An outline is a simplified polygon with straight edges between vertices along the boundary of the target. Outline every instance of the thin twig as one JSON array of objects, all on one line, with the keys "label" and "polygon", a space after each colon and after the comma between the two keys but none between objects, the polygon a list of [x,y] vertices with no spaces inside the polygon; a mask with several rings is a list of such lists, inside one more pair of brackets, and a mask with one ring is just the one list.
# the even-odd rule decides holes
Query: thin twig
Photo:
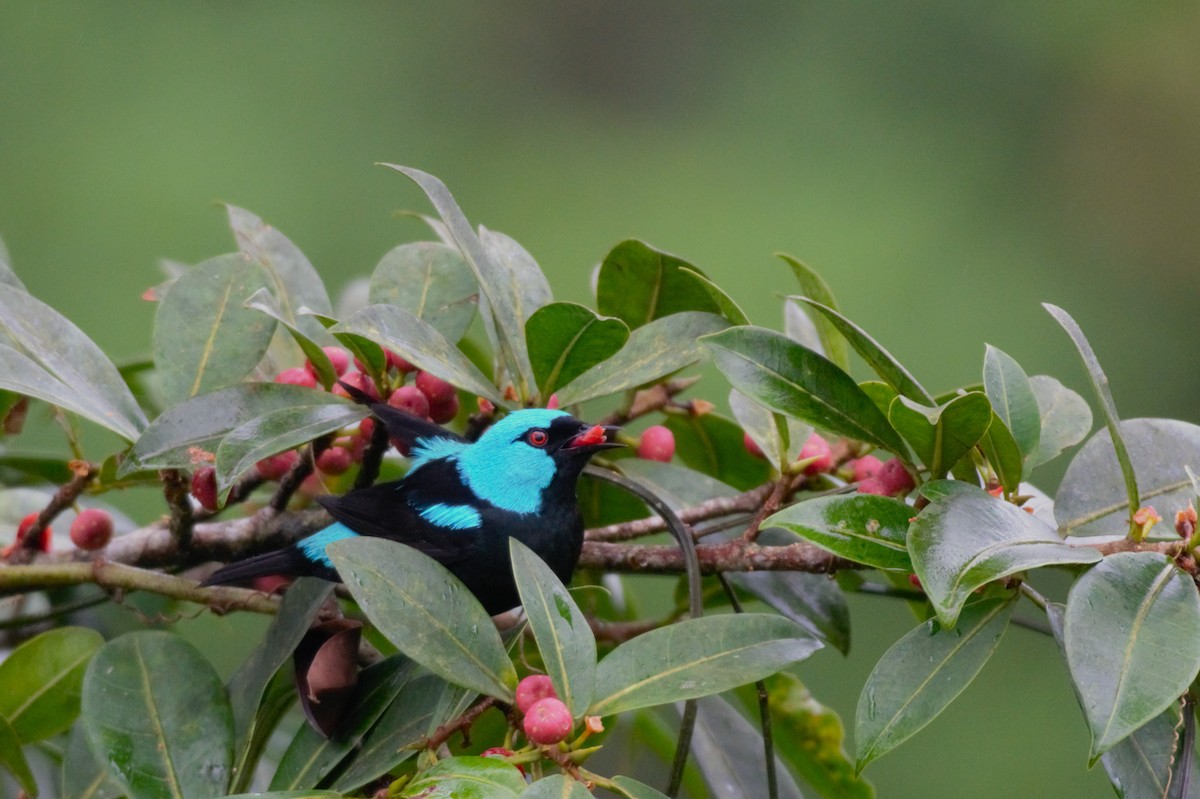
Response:
[{"label": "thin twig", "polygon": [[[768,483],[732,497],[717,497],[684,509],[677,514],[682,523],[688,524],[737,513],[749,513],[757,510],[774,489],[774,484]],[[588,529],[585,534],[587,541],[622,541],[662,532],[669,528],[666,521],[660,514],[637,520]]]},{"label": "thin twig", "polygon": [[290,500],[306,478],[313,473],[316,461],[333,440],[333,435],[329,434],[316,439],[302,451],[301,456],[296,463],[281,480],[278,488],[270,501],[269,506],[277,512],[284,512]]},{"label": "thin twig", "polygon": [[1176,791],[1176,799],[1186,799],[1190,794],[1191,767],[1194,759],[1196,698],[1190,691],[1184,695],[1182,710],[1183,718],[1183,726],[1182,739],[1178,750],[1180,759],[1177,776],[1178,780]]},{"label": "thin twig", "polygon": [[[26,532],[21,544],[20,550],[31,554],[40,548],[42,532],[61,512],[72,505],[99,471],[96,465],[82,460],[73,460],[68,464],[73,474],[72,479],[58,489],[47,504],[39,513],[33,525]],[[11,558],[12,562],[20,562],[20,558]]]},{"label": "thin twig", "polygon": [[386,426],[380,420],[375,420],[370,440],[364,453],[360,469],[352,489],[357,490],[371,486],[378,478],[383,457],[390,443]]},{"label": "thin twig", "polygon": [[498,701],[493,697],[486,697],[469,708],[460,716],[440,726],[429,737],[410,748],[417,749],[437,749],[457,732],[462,731],[465,739],[468,735],[470,727],[486,710],[499,705]]},{"label": "thin twig", "polygon": [[168,527],[172,539],[179,551],[185,551],[190,547],[194,521],[193,511],[190,493],[190,482],[185,474],[178,469],[168,469],[160,472],[160,478],[163,483],[164,496],[170,509],[170,515]]}]

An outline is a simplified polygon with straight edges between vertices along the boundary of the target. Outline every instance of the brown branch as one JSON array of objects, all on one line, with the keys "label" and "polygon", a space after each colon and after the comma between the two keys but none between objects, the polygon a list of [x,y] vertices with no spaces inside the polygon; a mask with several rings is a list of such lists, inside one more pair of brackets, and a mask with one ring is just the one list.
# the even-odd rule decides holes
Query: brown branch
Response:
[{"label": "brown branch", "polygon": [[603,418],[599,423],[605,425],[623,425],[635,419],[671,405],[674,397],[694,384],[700,378],[677,378],[636,392],[628,408],[616,411]]},{"label": "brown branch", "polygon": [[62,511],[71,506],[98,473],[98,466],[82,460],[71,460],[69,466],[74,475],[72,479],[58,489],[47,504],[39,513],[33,525],[27,530],[18,547],[10,558],[10,562],[15,563],[27,562],[40,547],[43,531]]},{"label": "brown branch", "polygon": [[[859,569],[868,567],[835,556],[807,542],[800,542],[784,546],[762,546],[739,539],[718,544],[697,546],[697,550],[701,571],[707,575],[727,571],[735,572],[767,570],[780,570],[819,573],[829,573],[842,569]],[[634,545],[603,542],[586,542],[579,563],[580,568],[594,568],[636,573],[679,573],[684,571],[683,558],[678,548],[671,545]]]},{"label": "brown branch", "polygon": [[164,485],[163,492],[171,512],[169,517],[168,528],[171,536],[180,551],[186,551],[190,545],[194,522],[193,512],[190,494],[190,481],[184,473],[176,469],[168,469],[160,472],[160,478]]},{"label": "brown branch", "polygon": [[743,539],[748,542],[753,542],[757,537],[762,523],[768,516],[777,511],[788,496],[794,491],[796,486],[805,481],[804,475],[793,477],[786,475],[781,475],[774,483],[769,494],[763,501],[743,534]]},{"label": "brown branch", "polygon": [[315,440],[302,451],[300,457],[292,468],[280,481],[279,486],[269,502],[269,507],[278,512],[285,511],[290,500],[306,478],[314,472],[317,459],[329,447],[333,440],[333,434],[328,434]]},{"label": "brown branch", "polygon": [[609,621],[589,616],[586,621],[597,639],[614,644],[620,644],[644,633],[672,623],[673,619],[659,620]]},{"label": "brown branch", "polygon": [[469,730],[473,723],[487,710],[500,704],[494,697],[487,697],[471,707],[460,716],[438,727],[434,733],[419,743],[412,746],[413,749],[435,749],[439,747],[457,732],[462,731],[464,738],[464,744],[469,744]]},{"label": "brown branch", "polygon": [[[685,524],[690,524],[736,513],[755,512],[774,489],[774,484],[767,483],[735,496],[714,498],[679,511],[678,516]],[[628,540],[661,532],[667,529],[666,522],[656,515],[646,518],[586,530],[585,537],[590,542],[611,542]]]}]

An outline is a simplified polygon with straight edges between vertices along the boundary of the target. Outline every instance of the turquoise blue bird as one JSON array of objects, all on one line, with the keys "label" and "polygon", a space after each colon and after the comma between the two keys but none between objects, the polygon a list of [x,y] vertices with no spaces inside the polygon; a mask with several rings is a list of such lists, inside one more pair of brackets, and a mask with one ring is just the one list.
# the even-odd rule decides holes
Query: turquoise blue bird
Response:
[{"label": "turquoise blue bird", "polygon": [[511,412],[490,427],[472,443],[435,424],[378,402],[370,407],[392,438],[411,447],[410,467],[403,479],[318,499],[334,519],[334,523],[288,547],[223,566],[207,579],[206,585],[236,583],[267,575],[312,575],[335,581],[339,578],[325,549],[330,543],[357,535],[378,536],[406,544],[442,562],[481,602],[490,615],[507,611],[521,603],[511,573],[508,538],[516,538],[539,555],[565,584],[569,582],[581,552],[584,527],[576,496],[577,478],[592,455],[618,444],[609,439],[613,428],[587,424],[560,410],[528,409]]}]

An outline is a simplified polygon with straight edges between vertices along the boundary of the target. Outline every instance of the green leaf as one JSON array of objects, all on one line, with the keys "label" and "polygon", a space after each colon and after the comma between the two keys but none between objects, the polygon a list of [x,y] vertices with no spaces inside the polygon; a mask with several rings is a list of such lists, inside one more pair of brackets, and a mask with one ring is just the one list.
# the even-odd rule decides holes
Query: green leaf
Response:
[{"label": "green leaf", "polygon": [[87,740],[84,725],[78,724],[71,729],[62,761],[62,799],[116,799],[124,794],[121,788],[109,775],[105,768],[94,755]]},{"label": "green leaf", "polygon": [[591,799],[592,793],[586,789],[582,783],[564,774],[557,774],[536,781],[525,789],[520,795],[521,799]]},{"label": "green leaf", "polygon": [[23,291],[27,290],[15,273],[11,264],[12,263],[10,255],[2,239],[0,239],[0,283]]},{"label": "green leaf", "polygon": [[[749,723],[743,715],[721,696],[709,696],[699,700],[691,751],[696,765],[714,796],[724,799],[760,799],[769,795],[765,768],[762,732]],[[777,796],[783,799],[801,799],[801,794],[793,778],[776,757]]]},{"label": "green leaf", "polygon": [[532,314],[524,326],[531,363],[542,398],[549,398],[559,386],[567,384],[591,368],[616,354],[625,344],[631,334],[626,325],[617,318],[600,316],[584,306],[572,303],[558,302],[545,305]]},{"label": "green leaf", "polygon": [[596,283],[597,307],[601,314],[619,318],[633,330],[655,320],[684,311],[701,311],[719,314],[723,310],[708,291],[691,273],[702,274],[689,263],[673,255],[660,251],[641,241],[630,239],[617,244],[607,255],[601,265]]},{"label": "green leaf", "polygon": [[1030,378],[1038,402],[1041,425],[1038,450],[1030,462],[1031,468],[1051,460],[1068,448],[1081,442],[1090,432],[1093,420],[1090,407],[1080,395],[1064,386],[1055,378],[1043,375],[1037,375]]},{"label": "green leaf", "polygon": [[[844,593],[827,575],[773,571],[727,573],[726,578],[733,585],[759,599],[782,616],[795,622],[816,638],[835,647],[844,654],[850,649],[850,616]],[[780,531],[764,530],[759,539],[761,544],[771,546],[785,544],[767,534],[774,532],[784,536]]]},{"label": "green leaf", "polygon": [[993,411],[992,420],[985,435],[980,441],[980,445],[988,462],[992,467],[1005,492],[1011,494],[1018,490],[1023,472],[1023,457],[1020,449],[1011,432],[1000,417]]},{"label": "green leaf", "polygon": [[816,310],[845,337],[858,353],[883,381],[892,387],[900,394],[925,405],[935,405],[932,397],[896,358],[864,331],[833,308],[808,297],[790,297],[790,299],[805,303]]},{"label": "green leaf", "polygon": [[236,794],[225,799],[343,799],[342,795],[334,791],[322,790],[299,790],[297,791],[272,791],[263,793]]},{"label": "green leaf", "polygon": [[624,347],[614,355],[580,375],[557,391],[561,405],[569,405],[602,396],[609,395],[656,381],[700,359],[704,353],[696,338],[726,328],[727,322],[717,315],[703,312],[682,312],[656,320],[633,331]]},{"label": "green leaf", "polygon": [[613,783],[620,792],[629,799],[668,799],[665,795],[655,789],[629,777],[618,775],[613,778]]},{"label": "green leaf", "polygon": [[137,471],[155,468],[189,468],[213,462],[222,439],[230,432],[246,423],[280,410],[301,406],[330,406],[344,409],[352,406],[345,400],[335,395],[305,387],[272,383],[244,383],[197,397],[170,408],[155,420],[138,440],[118,470],[118,478]]},{"label": "green leaf", "polygon": [[[772,412],[735,389],[731,389],[727,400],[735,419],[742,429],[758,446],[766,458],[780,469],[798,456],[799,451],[813,432],[812,427]],[[784,431],[787,439],[785,444]]]},{"label": "green leaf", "polygon": [[520,325],[524,325],[535,312],[553,300],[551,289],[543,272],[532,256],[516,241],[505,234],[490,230],[480,224],[478,233],[481,243],[494,262],[500,266],[502,273],[506,274],[514,304],[513,310]]},{"label": "green leaf", "polygon": [[690,619],[645,633],[619,646],[600,662],[596,678],[595,698],[588,714],[606,716],[629,710],[674,702],[716,693],[763,678],[790,664],[805,658],[820,647],[820,643],[809,637],[795,622],[770,614],[746,613]]},{"label": "green leaf", "polygon": [[773,331],[755,327],[738,327],[705,337],[702,342],[709,350],[717,366],[733,386],[770,409],[811,424],[826,431],[869,443],[907,457],[905,446],[885,416],[849,375],[818,354]]},{"label": "green leaf", "polygon": [[244,423],[227,434],[218,447],[215,464],[218,490],[222,494],[231,487],[238,477],[263,458],[288,450],[359,421],[370,413],[364,406],[346,404],[301,406],[279,409]]},{"label": "green leaf", "polygon": [[[784,253],[775,254],[787,263],[800,284],[803,295],[832,310],[837,311],[837,305],[829,286],[818,273],[799,260]],[[814,325],[825,357],[845,371],[849,370],[847,339],[832,320],[823,316],[807,314]]]},{"label": "green leaf", "polygon": [[996,649],[1008,626],[1014,604],[1010,598],[980,600],[965,607],[956,627],[940,626],[936,620],[929,620],[907,634],[884,654],[867,680],[859,700],[855,719],[856,769],[859,773],[867,764],[891,750],[931,722],[970,684]]},{"label": "green leaf", "polygon": [[[0,335],[0,346],[13,348],[25,358],[36,363],[57,382],[67,387],[67,395],[74,398],[75,407],[62,406],[112,430],[127,440],[133,441],[148,423],[145,416],[117,369],[96,343],[71,322],[52,308],[19,288],[0,282],[0,334],[7,333],[8,342]],[[23,393],[17,382],[23,378],[38,381],[24,372],[28,368],[6,357],[0,361],[0,387]],[[46,396],[38,397],[58,404]]]},{"label": "green leaf", "polygon": [[744,311],[725,291],[699,271],[689,267],[684,267],[681,271],[704,288],[718,308],[718,312],[733,325],[747,325],[751,323]]},{"label": "green leaf", "polygon": [[1079,353],[1090,378],[1104,414],[1110,438],[1123,479],[1130,516],[1128,520],[1129,533],[1134,533],[1132,514],[1140,505],[1138,485],[1135,471],[1120,430],[1120,422],[1111,393],[1108,380],[1090,344],[1075,320],[1064,310],[1051,304],[1043,303],[1044,307],[1066,331]]},{"label": "green leaf", "polygon": [[35,483],[51,483],[60,485],[70,481],[73,475],[68,462],[61,457],[11,454],[0,454],[0,484],[7,486]]},{"label": "green leaf", "polygon": [[[338,377],[329,358],[319,344],[285,315],[268,288],[262,288],[249,297],[243,304],[245,307],[261,311],[282,324],[292,337],[316,372],[318,380],[325,389],[330,389]],[[304,320],[313,321],[309,316],[301,316]]]},{"label": "green leaf", "polygon": [[523,775],[516,767],[500,759],[468,756],[446,758],[424,771],[405,787],[400,796],[416,799],[514,799],[526,786]]},{"label": "green leaf", "polygon": [[976,589],[988,583],[1019,572],[1048,565],[1087,564],[1100,560],[1101,556],[1094,548],[1067,546],[1050,526],[1014,505],[981,492],[972,491],[950,495],[935,500],[920,513],[909,528],[908,545],[915,572],[944,626],[953,627],[962,607]]},{"label": "green leaf", "polygon": [[799,502],[772,515],[763,522],[763,527],[780,527],[840,557],[877,568],[911,572],[912,564],[906,544],[910,518],[915,514],[913,508],[903,502],[887,497],[864,494],[821,497]]},{"label": "green leaf", "polygon": [[987,344],[985,354],[983,376],[985,392],[997,414],[1010,430],[1026,462],[1031,461],[1036,455],[1039,447],[1041,424],[1039,403],[1031,382],[1022,368],[1013,358],[997,348]]},{"label": "green leaf", "polygon": [[82,717],[93,751],[103,753],[112,774],[122,783],[130,799],[204,799],[224,793],[230,776],[233,751],[232,713],[225,692],[211,664],[192,645],[176,635],[159,631],[135,631],[109,642],[95,655],[86,673],[83,686]]},{"label": "green leaf", "polygon": [[934,478],[943,476],[975,447],[986,432],[991,423],[993,412],[987,397],[977,391],[958,396],[944,404],[931,407],[917,403],[902,395],[898,395],[891,405],[888,416],[891,423],[910,445]]},{"label": "green leaf", "polygon": [[[473,229],[444,183],[435,177],[419,170],[394,164],[384,164],[411,179],[423,190],[445,223],[446,229],[467,260],[487,301],[488,315],[495,330],[490,335],[516,386],[519,397],[524,401],[532,396],[534,380],[523,333],[526,305],[522,293],[527,289],[520,284],[519,275],[506,264],[497,260],[491,250],[485,246]],[[534,308],[527,308],[530,314]]]},{"label": "green leaf", "polygon": [[275,321],[241,304],[266,284],[267,276],[259,266],[248,262],[239,254],[228,254],[204,261],[185,272],[157,307],[154,330],[154,361],[162,392],[169,405],[239,382],[258,364],[270,343],[275,327]]},{"label": "green leaf", "polygon": [[314,787],[328,776],[333,770],[358,744],[409,682],[415,670],[413,663],[402,656],[396,655],[372,665],[362,671],[352,699],[344,717],[334,735],[328,738],[308,724],[301,725],[279,762],[270,785],[270,790],[294,790]]},{"label": "green leaf", "polygon": [[[1108,429],[1101,429],[1075,454],[1065,473],[1055,499],[1055,513],[1062,535],[1081,536],[1125,533],[1132,513],[1123,481],[1123,474],[1115,456]],[[1157,507],[1166,519],[1196,497],[1186,469],[1187,464],[1200,464],[1200,426],[1169,419],[1134,419],[1121,422],[1122,437],[1127,447],[1127,457],[1140,477],[1142,502]]]},{"label": "green leaf", "polygon": [[401,308],[389,305],[372,305],[360,310],[330,330],[335,333],[351,333],[359,335],[395,352],[416,366],[458,387],[503,406],[509,405],[489,381],[456,346],[430,325]]},{"label": "green leaf", "polygon": [[79,714],[81,684],[88,662],[104,642],[103,637],[93,630],[80,627],[62,627],[41,634],[21,644],[0,665],[0,715],[7,720],[23,743],[31,743],[51,737],[69,728]]},{"label": "green leaf", "polygon": [[622,459],[616,464],[620,472],[632,478],[653,491],[674,510],[679,511],[688,506],[713,498],[735,496],[737,491],[725,483],[685,466],[630,457]]},{"label": "green leaf", "polygon": [[870,782],[856,773],[854,765],[844,748],[844,731],[841,719],[834,711],[818,702],[798,678],[785,671],[767,679],[771,719],[777,738],[790,744],[776,748],[779,756],[792,770],[820,796],[829,799],[874,799],[875,791]]},{"label": "green leaf", "polygon": [[441,564],[415,549],[380,538],[354,538],[330,544],[329,553],[346,585],[369,619],[400,651],[446,680],[511,703],[517,675],[493,623],[476,598]]},{"label": "green leaf", "polygon": [[[381,377],[387,373],[388,367],[387,356],[382,347],[366,338],[356,334],[331,331],[331,335],[341,344],[349,350],[353,356],[365,367],[364,371],[378,384]],[[331,316],[307,312],[303,309],[302,313],[310,315],[315,319],[327,330],[339,324],[339,320]]]},{"label": "green leaf", "polygon": [[375,268],[370,281],[368,300],[370,304],[386,304],[401,307],[439,331],[448,341],[457,342],[466,331],[474,317],[479,297],[479,285],[471,268],[458,249],[439,242],[414,242],[400,245],[385,254]]},{"label": "green leaf", "polygon": [[1069,592],[1064,622],[1064,640],[1068,665],[1092,733],[1092,761],[1171,706],[1186,691],[1200,669],[1200,597],[1192,580],[1165,556],[1151,551],[1112,554],[1077,580]]},{"label": "green leaf", "polygon": [[736,423],[714,412],[696,415],[688,413],[666,415],[665,426],[674,434],[676,445],[676,456],[690,467],[741,490],[747,490],[765,482],[771,474],[770,465],[762,459],[750,454],[744,446],[744,432]]},{"label": "green leaf", "polygon": [[595,680],[596,658],[596,641],[586,618],[563,585],[545,562],[517,539],[509,538],[509,545],[514,579],[518,588],[522,604],[547,672],[560,699],[568,706],[574,718],[580,718],[591,703]]},{"label": "green leaf", "polygon": [[0,762],[16,779],[26,793],[33,799],[38,796],[38,787],[22,748],[21,740],[6,719],[0,716]]},{"label": "green leaf", "polygon": [[[1128,799],[1175,796],[1169,792],[1173,784],[1178,791],[1178,781],[1185,765],[1179,761],[1181,756],[1188,758],[1190,774],[1197,775],[1200,763],[1194,748],[1185,754],[1179,750],[1183,720],[1178,702],[1134,732],[1103,755],[1101,762],[1119,796]],[[1183,799],[1200,799],[1200,783],[1193,777]]]},{"label": "green leaf", "polygon": [[333,589],[333,584],[316,578],[301,578],[290,586],[284,595],[278,612],[260,642],[229,680],[228,691],[233,715],[236,760],[233,778],[235,783],[243,779],[242,771],[250,766],[245,760],[259,721],[259,709],[268,685],[273,677],[291,656]]}]

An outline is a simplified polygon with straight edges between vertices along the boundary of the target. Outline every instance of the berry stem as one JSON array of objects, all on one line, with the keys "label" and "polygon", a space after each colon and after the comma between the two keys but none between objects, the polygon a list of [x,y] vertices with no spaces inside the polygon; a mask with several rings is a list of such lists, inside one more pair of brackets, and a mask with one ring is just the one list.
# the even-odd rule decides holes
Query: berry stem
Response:
[{"label": "berry stem", "polygon": [[72,479],[58,489],[47,504],[39,513],[34,525],[27,530],[19,552],[15,552],[9,561],[13,563],[26,562],[38,548],[42,532],[62,511],[71,506],[94,478],[99,471],[96,465],[80,459],[70,461],[69,467],[73,473]]}]

